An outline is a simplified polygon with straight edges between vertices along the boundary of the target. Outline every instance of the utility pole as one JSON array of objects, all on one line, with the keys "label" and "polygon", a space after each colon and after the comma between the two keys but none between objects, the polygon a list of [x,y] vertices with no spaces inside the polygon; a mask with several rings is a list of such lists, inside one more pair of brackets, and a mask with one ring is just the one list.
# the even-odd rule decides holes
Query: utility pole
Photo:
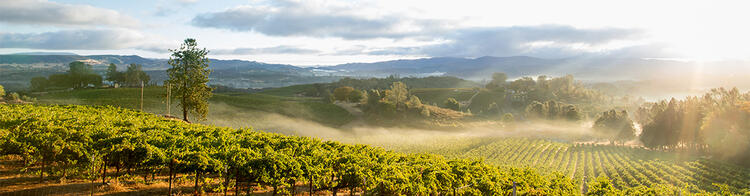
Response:
[{"label": "utility pole", "polygon": [[167,82],[165,82],[165,84],[167,88],[167,95],[166,104],[167,116],[171,116],[170,100],[171,92],[171,85]]},{"label": "utility pole", "polygon": [[141,112],[143,112],[143,100],[144,94],[143,96],[144,92],[144,84],[142,80],[141,83],[141,93],[140,108]]}]

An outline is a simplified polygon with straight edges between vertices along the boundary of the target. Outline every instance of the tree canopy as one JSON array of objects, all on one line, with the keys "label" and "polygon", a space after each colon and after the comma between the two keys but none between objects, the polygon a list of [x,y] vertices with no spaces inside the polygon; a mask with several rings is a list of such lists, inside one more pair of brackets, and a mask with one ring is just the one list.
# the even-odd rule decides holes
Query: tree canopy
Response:
[{"label": "tree canopy", "polygon": [[167,70],[169,77],[168,83],[171,87],[172,91],[183,110],[183,120],[188,121],[188,113],[196,114],[201,118],[205,118],[208,112],[208,100],[212,95],[212,89],[207,84],[211,71],[208,66],[210,62],[206,55],[210,52],[204,48],[198,48],[196,40],[188,37],[179,48],[170,50],[172,53],[168,62],[172,67]]}]

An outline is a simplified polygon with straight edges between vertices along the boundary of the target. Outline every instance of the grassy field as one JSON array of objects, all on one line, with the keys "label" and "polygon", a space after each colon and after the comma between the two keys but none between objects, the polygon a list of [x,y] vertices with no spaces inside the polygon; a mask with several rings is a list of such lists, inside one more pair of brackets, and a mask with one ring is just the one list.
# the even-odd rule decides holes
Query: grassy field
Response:
[{"label": "grassy field", "polygon": [[[474,89],[470,88],[413,88],[409,90],[411,94],[418,96],[423,103],[435,103],[439,105],[449,98],[453,98],[459,101],[466,101],[470,99],[475,93]],[[296,85],[285,87],[264,90],[258,94],[261,94],[278,96],[291,97],[296,97],[303,92],[309,89],[314,88],[312,84],[307,84],[305,85]],[[366,89],[359,89],[362,90],[368,90]]]},{"label": "grassy field", "polygon": [[[260,112],[275,113],[294,118],[299,118],[316,122],[326,125],[335,127],[343,125],[353,120],[352,116],[345,110],[333,104],[326,103],[316,98],[286,97],[253,93],[220,93],[213,96],[209,101],[211,105],[225,104],[231,106],[234,113],[253,112]],[[141,90],[137,88],[119,88],[115,89],[89,89],[47,93],[36,95],[39,103],[46,104],[70,104],[93,105],[110,105],[133,109],[140,109],[140,102]],[[147,112],[158,114],[167,114],[165,89],[160,87],[149,87],[144,89],[143,109]],[[171,111],[172,116],[181,116],[181,111],[178,107],[177,100],[172,100]],[[208,118],[212,118],[213,114],[226,114],[226,112],[213,107],[209,107],[210,112]]]},{"label": "grassy field", "polygon": [[468,88],[419,88],[415,89],[410,89],[410,93],[420,98],[423,103],[434,103],[440,106],[449,98],[453,98],[459,101],[468,101],[475,93],[474,89]]}]

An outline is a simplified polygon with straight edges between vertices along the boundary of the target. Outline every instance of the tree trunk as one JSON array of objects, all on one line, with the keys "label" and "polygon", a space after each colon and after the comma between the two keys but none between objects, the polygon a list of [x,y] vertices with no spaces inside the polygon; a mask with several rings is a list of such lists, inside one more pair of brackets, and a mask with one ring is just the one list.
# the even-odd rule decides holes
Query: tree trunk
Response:
[{"label": "tree trunk", "polygon": [[102,177],[102,185],[106,185],[107,164],[107,160],[106,155],[103,160],[102,171],[103,169],[102,174],[103,172]]},{"label": "tree trunk", "polygon": [[312,175],[310,175],[309,182],[309,195],[312,196],[313,194],[313,188],[314,188]]},{"label": "tree trunk", "polygon": [[229,183],[230,178],[229,177],[228,173],[224,173],[223,175],[225,175],[224,178],[223,195],[226,196],[227,194],[227,190]]},{"label": "tree trunk", "polygon": [[67,175],[66,176],[67,172],[67,161],[63,161],[62,168],[61,166],[62,170],[62,175],[60,179],[61,183],[65,184],[65,179]]},{"label": "tree trunk", "polygon": [[247,182],[247,190],[246,188],[245,193],[248,193],[245,195],[250,195],[250,190],[254,189],[253,188],[252,183],[251,184],[249,179]]},{"label": "tree trunk", "polygon": [[239,170],[238,168],[235,168],[235,196],[239,196],[240,195],[239,188],[240,185]]},{"label": "tree trunk", "polygon": [[[331,188],[333,196],[336,196],[337,194],[337,187],[335,186],[331,186]],[[331,184],[333,184],[335,176],[335,174],[332,174],[331,177]]]},{"label": "tree trunk", "polygon": [[194,195],[199,195],[198,192],[198,185],[199,173],[197,169],[195,172],[194,187]]},{"label": "tree trunk", "polygon": [[174,160],[171,160],[169,166],[169,175],[168,173],[169,189],[168,187],[169,196],[173,195],[172,194],[172,190],[173,176],[173,168]]},{"label": "tree trunk", "polygon": [[155,174],[160,172],[161,171],[161,167],[160,169],[154,169],[152,173],[152,179],[150,180],[155,181]]},{"label": "tree trunk", "polygon": [[182,105],[183,115],[183,119],[185,122],[189,122],[188,117],[188,110],[186,104],[185,105],[186,99],[184,93],[183,95],[181,105]]},{"label": "tree trunk", "polygon": [[44,179],[45,162],[45,161],[42,157],[42,162],[40,174],[40,183],[42,183]]},{"label": "tree trunk", "polygon": [[290,191],[291,195],[295,195],[295,187],[296,181],[291,181],[290,184]]}]

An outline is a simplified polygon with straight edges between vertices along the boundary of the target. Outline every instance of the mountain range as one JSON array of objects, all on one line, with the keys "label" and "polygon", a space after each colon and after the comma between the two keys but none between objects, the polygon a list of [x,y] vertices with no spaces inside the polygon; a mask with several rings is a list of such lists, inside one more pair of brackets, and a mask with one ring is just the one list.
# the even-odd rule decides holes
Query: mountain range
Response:
[{"label": "mountain range", "polygon": [[[525,76],[547,75],[556,76],[571,74],[577,78],[587,81],[650,80],[654,79],[703,75],[707,77],[726,76],[734,76],[740,73],[750,73],[750,64],[746,62],[725,62],[701,63],[659,59],[613,58],[572,58],[550,59],[523,56],[501,57],[487,56],[476,58],[440,57],[387,61],[368,63],[350,63],[325,66],[305,67],[283,64],[274,64],[243,60],[229,60],[211,59],[210,67],[214,70],[213,79],[234,87],[249,88],[274,87],[302,83],[327,82],[343,77],[385,77],[389,75],[412,76],[418,77],[436,75],[454,76],[477,81],[488,79],[494,71],[507,73],[511,78]],[[118,65],[139,64],[152,73],[157,75],[168,68],[167,59],[154,59],[131,55],[93,55],[85,56],[66,53],[26,53],[20,54],[0,55],[0,70],[9,67],[21,68],[28,64],[37,67],[56,67],[64,70],[66,64],[75,61],[83,61],[94,65],[102,71],[110,62]],[[284,78],[284,82],[273,82],[267,85],[268,80],[278,80]],[[156,76],[157,81],[164,76]],[[125,65],[118,68],[123,70]]]}]

